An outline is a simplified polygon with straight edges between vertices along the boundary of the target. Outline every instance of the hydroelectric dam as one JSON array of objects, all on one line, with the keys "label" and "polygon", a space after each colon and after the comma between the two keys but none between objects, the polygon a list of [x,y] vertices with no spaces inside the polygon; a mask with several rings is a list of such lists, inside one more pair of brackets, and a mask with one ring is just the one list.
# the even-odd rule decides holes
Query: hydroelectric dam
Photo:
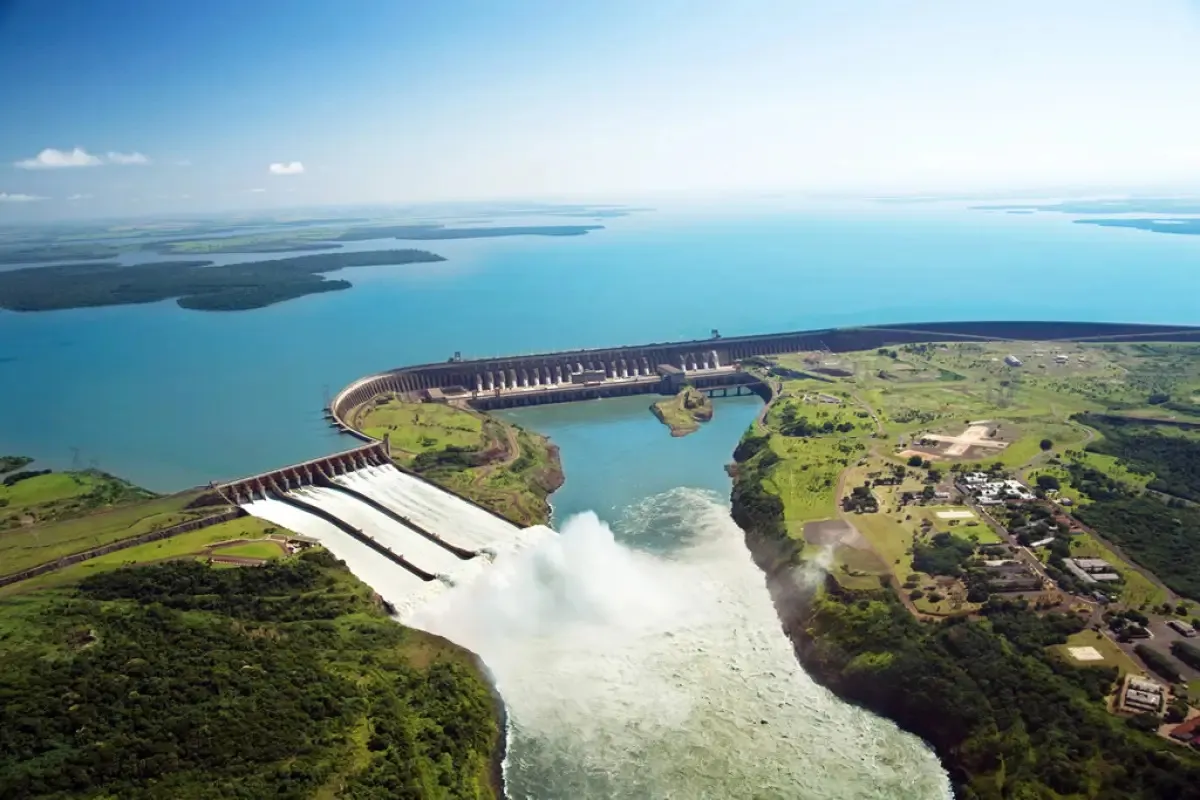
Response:
[{"label": "hydroelectric dam", "polygon": [[458,352],[444,362],[396,368],[353,381],[328,402],[325,414],[338,429],[366,440],[356,424],[357,413],[380,398],[398,396],[408,400],[459,403],[483,410],[636,394],[673,393],[684,381],[711,394],[766,392],[758,378],[739,367],[744,359],[805,351],[842,352],[934,342],[1001,340],[1099,342],[1200,341],[1200,328],[1186,326],[1117,323],[992,321],[919,323],[828,329],[724,338],[714,329],[709,339],[464,360]]},{"label": "hydroelectric dam", "polygon": [[327,404],[326,415],[337,428],[368,442],[354,449],[211,487],[246,512],[322,544],[402,614],[415,609],[450,586],[469,581],[498,556],[520,549],[553,531],[544,526],[521,527],[483,507],[431,483],[393,463],[387,438],[376,440],[356,428],[358,412],[379,401],[398,396],[411,401],[456,403],[481,410],[635,394],[672,393],[686,382],[711,394],[769,393],[758,376],[741,368],[745,359],[802,351],[838,352],[932,342],[1009,340],[1102,342],[1200,341],[1200,328],[1181,326],[1059,322],[970,322],[872,326],[725,338],[716,331],[705,340],[467,360],[456,354],[445,362],[398,368],[362,378],[343,389]]},{"label": "hydroelectric dam", "polygon": [[343,561],[401,614],[414,609],[448,587],[470,580],[498,556],[551,532],[543,526],[522,528],[470,501],[446,491],[396,466],[391,460],[387,439],[354,449],[226,483],[212,485],[216,492],[248,513],[317,542]]}]

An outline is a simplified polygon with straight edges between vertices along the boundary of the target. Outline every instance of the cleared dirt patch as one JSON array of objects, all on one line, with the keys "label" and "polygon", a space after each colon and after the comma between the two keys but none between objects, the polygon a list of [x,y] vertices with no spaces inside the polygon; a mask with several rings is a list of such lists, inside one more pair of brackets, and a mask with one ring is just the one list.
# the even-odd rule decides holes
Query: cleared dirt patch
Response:
[{"label": "cleared dirt patch", "polygon": [[844,544],[862,549],[867,547],[866,543],[852,525],[842,520],[824,520],[806,523],[803,528],[805,541],[815,545],[824,546]]},{"label": "cleared dirt patch", "polygon": [[1103,661],[1104,657],[1096,648],[1089,646],[1083,647],[1068,647],[1067,649],[1072,658],[1078,661],[1090,662],[1091,661]]},{"label": "cleared dirt patch", "polygon": [[967,455],[969,451],[982,449],[987,450],[999,450],[1008,446],[1009,442],[990,437],[990,434],[994,427],[989,423],[971,423],[963,433],[956,436],[951,436],[936,434],[923,434],[918,439],[935,442],[946,445],[944,452],[946,456],[955,458]]}]

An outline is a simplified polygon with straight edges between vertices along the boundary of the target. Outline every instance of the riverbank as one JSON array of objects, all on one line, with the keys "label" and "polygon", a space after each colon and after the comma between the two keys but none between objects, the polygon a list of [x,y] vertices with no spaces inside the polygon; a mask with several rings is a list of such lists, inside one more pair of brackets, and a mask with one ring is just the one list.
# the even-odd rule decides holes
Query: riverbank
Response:
[{"label": "riverbank", "polygon": [[[1131,798],[1197,797],[1200,762],[1190,751],[1136,729],[1108,711],[1105,701],[1117,676],[1109,666],[1079,666],[1061,658],[1061,645],[1088,624],[1079,615],[1036,611],[1032,605],[997,593],[968,614],[944,621],[911,612],[887,576],[919,572],[909,562],[919,540],[911,534],[881,536],[882,524],[897,513],[885,471],[865,472],[884,454],[899,447],[888,441],[906,426],[930,425],[936,412],[963,420],[964,412],[946,408],[945,376],[907,375],[911,388],[897,389],[895,355],[883,352],[852,356],[850,360],[881,359],[879,368],[859,370],[863,382],[879,381],[880,388],[835,391],[828,406],[797,393],[783,395],[742,438],[734,455],[733,515],[766,582],[780,622],[806,672],[843,699],[885,717],[928,742],[940,758],[959,797],[1069,796],[1098,797],[1108,792]],[[872,545],[896,544],[869,572],[846,560],[846,542],[822,544],[804,529],[822,520],[863,531]],[[1047,412],[1023,413],[1024,435],[1000,457],[1015,464],[1036,457],[1037,441],[1062,411],[1051,403]],[[865,492],[881,507],[859,516],[838,508],[850,493],[849,476],[882,478]],[[914,400],[936,390],[940,405],[932,412]],[[1058,385],[1057,403],[1069,402],[1067,390]],[[972,350],[970,356],[990,369],[991,361]],[[1071,431],[1061,426],[1052,438],[1065,439]],[[1087,376],[1073,377],[1078,385],[1088,387]],[[1028,456],[1021,442],[1035,442]]]}]

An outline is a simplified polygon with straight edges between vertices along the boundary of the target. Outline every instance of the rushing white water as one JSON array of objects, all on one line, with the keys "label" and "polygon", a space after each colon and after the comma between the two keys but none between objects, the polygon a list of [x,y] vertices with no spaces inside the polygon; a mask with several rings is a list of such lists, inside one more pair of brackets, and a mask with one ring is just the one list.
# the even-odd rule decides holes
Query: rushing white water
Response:
[{"label": "rushing white water", "polygon": [[947,798],[951,792],[936,757],[921,741],[880,718],[838,700],[803,673],[780,627],[765,585],[723,503],[705,492],[677,489],[644,502],[623,519],[623,545],[593,513],[568,519],[561,534],[501,560],[474,581],[443,594],[413,614],[410,623],[448,637],[479,653],[493,673],[509,711],[510,729],[506,779],[513,798],[808,798],[823,800],[858,798]]},{"label": "rushing white water", "polygon": [[339,559],[343,560],[355,575],[393,605],[402,616],[446,589],[447,585],[440,581],[426,582],[398,564],[382,556],[371,548],[320,517],[277,499],[257,499],[243,506],[248,513],[292,531],[317,540]]},{"label": "rushing white water", "polygon": [[316,486],[307,486],[290,494],[331,514],[368,535],[382,546],[426,571],[435,575],[453,577],[465,566],[465,562],[449,550],[349,494],[332,488]]},{"label": "rushing white water", "polygon": [[337,477],[335,482],[360,492],[397,514],[401,515],[459,547],[474,550],[488,548],[495,543],[511,540],[519,528],[451,494],[391,467],[368,467]]}]

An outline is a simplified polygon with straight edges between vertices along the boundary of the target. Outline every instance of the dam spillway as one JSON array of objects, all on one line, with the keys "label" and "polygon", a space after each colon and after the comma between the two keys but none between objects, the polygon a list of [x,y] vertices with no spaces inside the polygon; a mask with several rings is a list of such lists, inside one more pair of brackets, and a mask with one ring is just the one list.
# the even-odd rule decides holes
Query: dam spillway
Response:
[{"label": "dam spillway", "polygon": [[347,473],[334,479],[338,485],[356,490],[397,514],[409,519],[456,547],[479,551],[487,549],[496,542],[512,538],[520,531],[515,525],[399,470],[382,467],[369,467],[362,470]]},{"label": "dam spillway", "polygon": [[322,544],[403,615],[410,613],[449,587],[473,580],[500,555],[512,552],[552,532],[544,526],[522,528],[454,494],[399,469],[386,457],[387,441],[212,487],[250,514]]},{"label": "dam spillway", "polygon": [[365,543],[347,534],[337,526],[316,515],[276,498],[268,497],[247,501],[241,507],[250,514],[318,542],[339,559],[345,562],[352,572],[398,609],[405,609],[435,593],[428,582],[394,561],[382,558]]}]

